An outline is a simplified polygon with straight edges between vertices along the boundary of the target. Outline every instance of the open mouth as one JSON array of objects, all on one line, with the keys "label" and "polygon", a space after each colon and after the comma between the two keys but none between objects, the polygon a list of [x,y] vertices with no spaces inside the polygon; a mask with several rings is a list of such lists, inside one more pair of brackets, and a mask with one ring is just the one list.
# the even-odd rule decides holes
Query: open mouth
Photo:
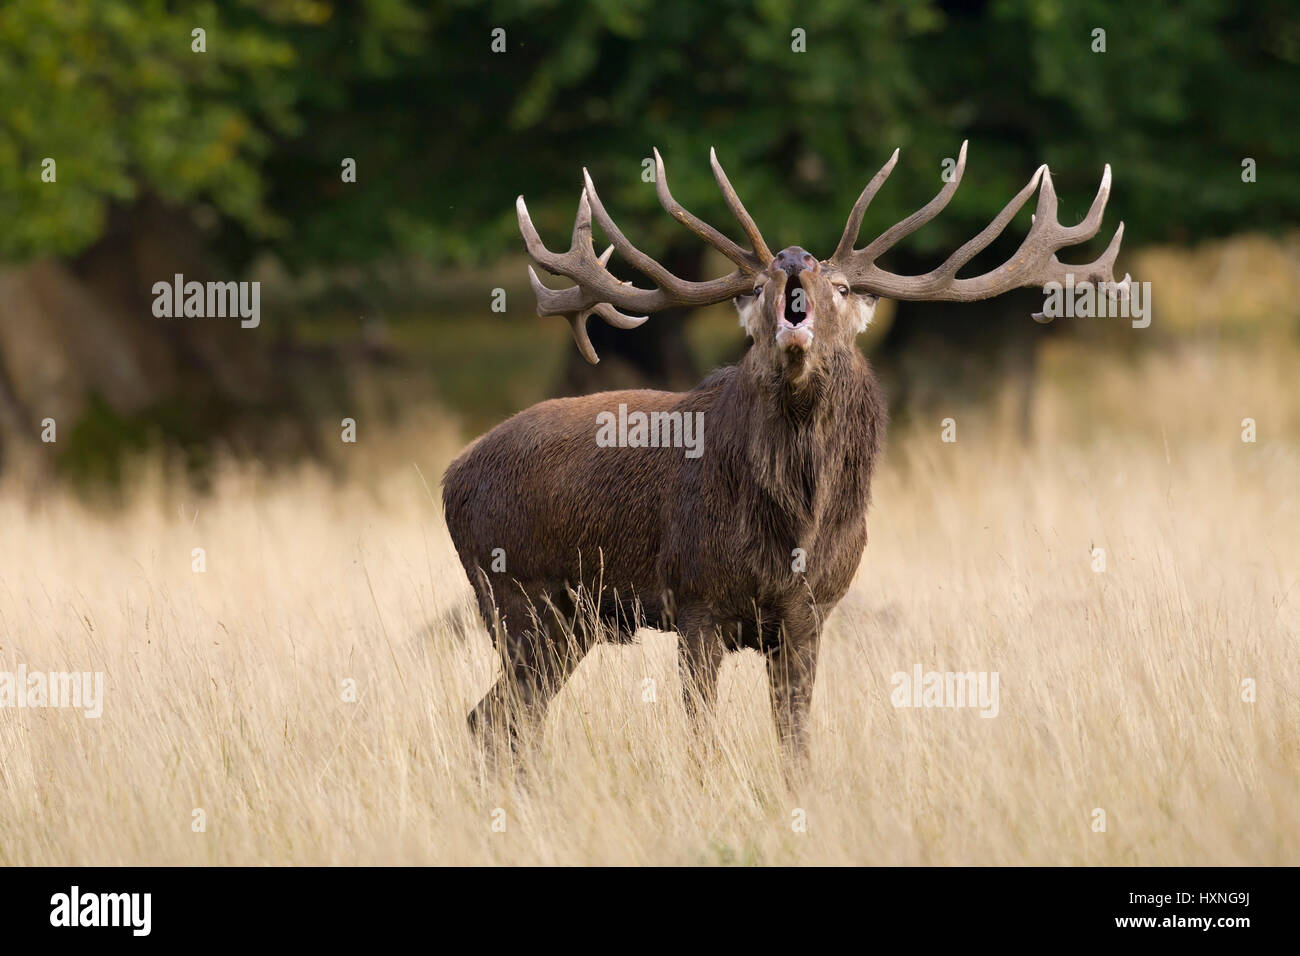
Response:
[{"label": "open mouth", "polygon": [[778,319],[776,339],[779,346],[788,350],[807,351],[813,341],[814,309],[811,297],[803,287],[797,276],[792,276],[785,285],[783,309]]}]

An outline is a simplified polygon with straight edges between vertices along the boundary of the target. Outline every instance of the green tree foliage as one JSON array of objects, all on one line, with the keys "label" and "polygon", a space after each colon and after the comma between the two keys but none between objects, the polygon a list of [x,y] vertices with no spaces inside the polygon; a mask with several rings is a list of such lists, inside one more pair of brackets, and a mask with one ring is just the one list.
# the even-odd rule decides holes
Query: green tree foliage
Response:
[{"label": "green tree foliage", "polygon": [[[295,93],[283,72],[295,51],[264,22],[241,26],[219,3],[190,3],[183,12],[162,0],[10,0],[0,7],[0,222],[0,256],[17,260],[42,253],[75,253],[100,236],[109,202],[129,203],[149,190],[166,201],[212,212],[264,235],[275,230],[275,214],[266,202],[264,161],[277,142],[295,134]],[[42,161],[47,157],[56,161],[57,183],[42,182]],[[205,29],[207,53],[192,52],[192,30]],[[272,3],[262,6],[274,14],[303,6]]]},{"label": "green tree foliage", "polygon": [[[9,0],[0,10],[0,250],[6,258],[77,251],[99,235],[108,202],[129,203],[147,190],[216,218],[221,241],[238,259],[270,244],[292,265],[360,261],[410,251],[453,264],[519,248],[512,201],[522,191],[547,239],[558,245],[566,235],[587,164],[608,206],[634,240],[656,253],[681,234],[642,179],[642,163],[658,145],[679,200],[704,217],[730,227],[706,164],[712,144],[773,247],[798,242],[826,255],[858,191],[897,145],[902,160],[864,226],[876,230],[923,204],[940,186],[941,163],[971,139],[965,184],[946,214],[910,240],[912,251],[932,257],[980,229],[1042,161],[1051,164],[1067,220],[1084,212],[1106,161],[1116,168],[1114,206],[1128,223],[1130,243],[1292,223],[1300,210],[1300,145],[1291,102],[1300,83],[1300,20],[1285,1],[1190,0],[1175,5],[1053,0],[942,3],[925,0],[670,3],[658,0],[447,0],[429,5],[398,0],[175,4],[154,0]],[[40,183],[40,160],[58,160],[58,187]],[[191,53],[190,30],[207,29],[207,54]],[[341,182],[342,158],[357,160],[358,182]],[[1259,182],[1243,184],[1240,163],[1256,160]],[[505,31],[505,53],[490,49],[497,28]],[[1096,29],[1106,30],[1106,52],[1094,52]],[[800,30],[807,52],[791,49]]]}]

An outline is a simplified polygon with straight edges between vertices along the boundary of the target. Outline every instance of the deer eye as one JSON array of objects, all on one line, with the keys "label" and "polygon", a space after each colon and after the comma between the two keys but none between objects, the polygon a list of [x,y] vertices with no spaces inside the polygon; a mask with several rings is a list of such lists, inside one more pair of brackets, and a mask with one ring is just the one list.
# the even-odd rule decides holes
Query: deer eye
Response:
[{"label": "deer eye", "polygon": [[763,287],[761,284],[755,286],[752,293],[756,297],[761,296]]},{"label": "deer eye", "polygon": [[849,289],[847,285],[840,283],[836,283],[834,287],[837,293],[842,296],[847,296]]}]

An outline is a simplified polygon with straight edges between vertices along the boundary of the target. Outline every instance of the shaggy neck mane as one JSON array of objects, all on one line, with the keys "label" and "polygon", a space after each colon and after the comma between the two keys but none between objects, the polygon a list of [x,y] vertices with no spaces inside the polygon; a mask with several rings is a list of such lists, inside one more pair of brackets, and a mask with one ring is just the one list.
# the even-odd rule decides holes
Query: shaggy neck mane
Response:
[{"label": "shaggy neck mane", "polygon": [[744,461],[758,485],[785,519],[804,529],[813,524],[828,502],[827,495],[840,485],[846,466],[861,465],[865,481],[874,457],[877,429],[873,384],[864,364],[853,351],[837,351],[796,385],[789,382],[782,372],[759,363],[751,350],[739,367],[736,433],[743,445]]},{"label": "shaggy neck mane", "polygon": [[750,430],[760,426],[773,427],[780,433],[818,433],[854,404],[854,391],[867,385],[848,350],[837,350],[824,362],[808,372],[799,383],[790,382],[783,372],[757,361],[752,350],[740,364],[739,373],[744,387]]}]

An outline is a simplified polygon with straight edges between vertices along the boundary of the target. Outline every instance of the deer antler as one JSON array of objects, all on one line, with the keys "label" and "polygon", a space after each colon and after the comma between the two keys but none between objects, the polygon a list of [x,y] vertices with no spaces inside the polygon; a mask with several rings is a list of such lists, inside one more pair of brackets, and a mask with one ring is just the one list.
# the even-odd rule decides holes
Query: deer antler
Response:
[{"label": "deer antler", "polygon": [[[1073,227],[1062,226],[1057,219],[1057,198],[1048,168],[1044,164],[984,230],[952,253],[942,265],[928,273],[914,276],[898,275],[878,268],[874,262],[900,240],[934,218],[946,206],[959,185],[965,167],[967,143],[963,141],[954,176],[927,205],[890,228],[861,250],[853,249],[867,207],[893,169],[898,157],[898,149],[869,183],[856,202],[830,264],[844,273],[855,289],[897,299],[916,300],[971,301],[989,298],[1019,287],[1042,286],[1051,281],[1064,282],[1067,275],[1074,275],[1079,282],[1112,282],[1119,295],[1127,295],[1130,276],[1115,284],[1112,271],[1125,228],[1122,222],[1104,253],[1091,264],[1065,265],[1056,258],[1056,251],[1089,240],[1098,233],[1111,182],[1111,168],[1106,164],[1097,194],[1085,219]],[[958,280],[956,273],[1001,234],[1036,189],[1040,190],[1032,224],[1018,250],[1003,264],[983,275]]]},{"label": "deer antler", "polygon": [[[773,258],[753,220],[734,191],[712,149],[710,155],[712,168],[725,200],[752,245],[748,252],[682,207],[670,194],[661,155],[654,149],[657,196],[667,212],[736,265],[735,271],[721,278],[699,282],[684,280],[632,245],[605,210],[586,168],[569,251],[554,254],[541,242],[521,195],[516,204],[520,229],[531,259],[550,273],[571,279],[578,285],[557,291],[543,285],[531,265],[528,269],[540,316],[563,315],[569,321],[581,355],[595,365],[599,360],[586,332],[586,320],[594,313],[616,328],[631,329],[643,323],[651,312],[677,306],[714,304],[752,290],[754,278]],[[638,271],[657,284],[655,289],[642,289],[616,279],[606,267],[611,252],[615,249]],[[593,249],[591,221],[592,213],[612,244],[598,257]],[[621,309],[647,314],[638,316],[625,314]]]},{"label": "deer antler", "polygon": [[[853,249],[867,208],[897,163],[898,149],[872,179],[857,200],[829,265],[845,274],[855,290],[903,300],[973,301],[992,297],[1019,287],[1040,286],[1074,275],[1078,282],[1109,283],[1117,295],[1127,296],[1130,277],[1115,283],[1112,270],[1124,234],[1122,222],[1104,253],[1093,262],[1081,265],[1062,264],[1055,255],[1060,249],[1086,242],[1098,233],[1112,180],[1109,164],[1104,169],[1099,190],[1086,217],[1074,227],[1063,227],[1057,219],[1057,199],[1049,170],[1042,165],[986,228],[955,251],[937,269],[912,277],[888,272],[875,264],[881,255],[936,216],[948,204],[960,184],[965,167],[967,143],[963,141],[954,175],[930,202],[858,250]],[[735,264],[736,269],[725,277],[699,282],[684,280],[635,247],[609,216],[586,169],[569,251],[554,254],[541,242],[521,195],[516,202],[519,224],[530,258],[548,272],[572,279],[577,285],[558,290],[544,286],[531,266],[529,272],[539,316],[562,315],[569,321],[580,352],[592,364],[599,361],[587,334],[586,321],[593,313],[617,328],[628,329],[641,325],[652,312],[672,307],[714,304],[752,290],[755,277],[772,263],[773,256],[711,149],[710,163],[725,200],[752,245],[744,249],[680,205],[670,194],[663,159],[655,148],[656,192],[664,210]],[[983,275],[958,279],[956,273],[1001,234],[1035,191],[1039,191],[1033,222],[1018,250],[1003,264]],[[614,249],[657,286],[648,290],[617,279],[606,268]],[[612,243],[599,257],[592,244],[592,214]]]}]

